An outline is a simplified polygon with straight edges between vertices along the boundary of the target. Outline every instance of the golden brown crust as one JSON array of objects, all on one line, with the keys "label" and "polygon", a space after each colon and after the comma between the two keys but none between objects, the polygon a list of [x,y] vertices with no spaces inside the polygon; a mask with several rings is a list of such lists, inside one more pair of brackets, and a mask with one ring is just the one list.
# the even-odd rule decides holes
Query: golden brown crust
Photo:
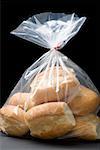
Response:
[{"label": "golden brown crust", "polygon": [[65,102],[49,102],[51,103],[47,103],[36,106],[32,108],[26,113],[25,118],[27,124],[31,132],[31,135],[35,137],[38,137],[44,139],[48,139],[58,137],[63,135],[69,132],[75,125],[75,120],[73,115],[70,109]]},{"label": "golden brown crust", "polygon": [[37,137],[43,139],[51,139],[62,136],[66,134],[71,131],[74,126],[75,125],[72,125],[70,121],[70,124],[64,115],[60,116],[53,115],[55,116],[45,116],[35,120],[35,121],[30,122],[29,126],[31,133],[31,134],[33,137]]},{"label": "golden brown crust", "polygon": [[88,116],[80,117],[76,117],[76,126],[72,129],[72,133],[71,131],[70,136],[75,137],[76,137],[87,140],[95,140],[99,137],[98,136],[100,133],[98,133],[99,131],[97,133],[97,129],[99,125],[100,127],[100,118],[95,115],[86,115]]},{"label": "golden brown crust", "polygon": [[68,75],[65,70],[64,70],[60,67],[58,67],[58,77],[57,74],[57,70],[55,66],[51,73],[51,78],[49,78],[51,69],[50,67],[47,72],[45,77],[44,78],[45,72],[45,71],[42,72],[37,75],[30,85],[31,89],[31,91],[33,94],[33,98],[32,98],[34,101],[35,105],[41,104],[45,102],[59,101],[63,101],[63,99],[68,98],[69,95],[70,97],[70,91],[71,93],[71,94],[75,93],[76,88],[78,91],[79,86],[79,82],[75,76],[75,75],[72,71],[71,69],[67,68],[69,73]]},{"label": "golden brown crust", "polygon": [[0,127],[1,131],[12,136],[21,136],[25,135],[28,131],[29,130],[25,122],[25,121],[24,117],[25,113],[19,106],[15,106],[8,105],[4,106],[3,106],[0,111]]},{"label": "golden brown crust", "polygon": [[[12,118],[11,117],[16,119],[17,120],[24,122],[24,118],[25,112],[18,106],[7,105],[2,107],[0,112],[2,116],[3,115],[6,117]],[[18,118],[17,116],[18,114]]]},{"label": "golden brown crust", "polygon": [[70,100],[69,98],[68,104],[75,115],[80,116],[86,115],[92,112],[95,112],[97,108],[100,104],[100,97],[93,91],[88,88],[87,88],[83,86],[80,87],[80,91],[79,95],[77,95],[74,99]]},{"label": "golden brown crust", "polygon": [[59,115],[64,115],[65,114],[65,110],[64,110],[66,106],[66,103],[62,102],[49,102],[51,103],[46,103],[36,106],[32,108],[26,113],[27,115],[26,116],[30,118],[28,119],[34,119],[40,117],[46,116]]},{"label": "golden brown crust", "polygon": [[33,93],[23,93],[19,92],[21,93],[16,93],[12,96],[9,98],[8,103],[10,105],[18,106],[16,105],[19,105],[23,110],[25,107],[25,103],[27,105],[27,109],[29,109],[34,106],[34,100],[33,102],[31,98],[32,94]]},{"label": "golden brown crust", "polygon": [[[66,79],[65,80],[66,75],[66,71],[64,70],[60,67],[58,69],[59,73],[58,78],[59,83],[58,86],[58,92],[57,89],[57,69],[55,66],[54,69],[52,71],[52,80],[48,78],[50,74],[51,68],[48,69],[46,77],[43,79],[44,73],[45,75],[45,71],[43,71],[37,75],[33,81],[32,82],[30,86],[31,88],[31,92],[33,93],[16,93],[8,99],[8,104],[17,106],[18,105],[25,109],[26,106],[26,110],[27,110],[36,105],[38,105],[47,102],[61,101],[65,101],[65,98],[68,98],[69,95],[69,97],[74,94],[72,93],[78,93],[75,91],[78,91],[79,87],[79,83],[73,72],[72,73],[71,69],[68,69],[70,75],[68,77],[67,75],[68,81],[68,83]],[[43,82],[38,88],[39,83],[42,79],[44,81]],[[37,87],[37,91],[36,89]],[[35,90],[35,94],[34,92]]]},{"label": "golden brown crust", "polygon": [[92,113],[85,116],[80,117],[82,116],[79,117],[75,117],[76,121],[89,121],[95,124],[95,123],[99,123],[100,121],[100,117],[95,114]]}]

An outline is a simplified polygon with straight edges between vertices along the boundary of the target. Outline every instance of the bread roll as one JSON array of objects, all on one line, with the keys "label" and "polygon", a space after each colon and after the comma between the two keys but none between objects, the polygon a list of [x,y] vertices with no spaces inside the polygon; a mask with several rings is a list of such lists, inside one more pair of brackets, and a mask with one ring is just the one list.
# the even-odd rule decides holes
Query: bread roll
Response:
[{"label": "bread roll", "polygon": [[87,140],[93,140],[100,139],[100,118],[95,115],[88,115],[84,117],[77,117],[76,120],[76,125],[72,130],[72,132],[68,135],[71,137],[76,137]]},{"label": "bread roll", "polygon": [[73,115],[70,109],[66,103],[64,102],[49,102],[51,103],[47,103],[36,106],[32,108],[28,111],[26,112],[25,119],[28,126],[30,130],[31,134],[33,137],[37,137],[43,139],[50,139],[58,137],[63,135],[69,132],[75,125],[75,120]]},{"label": "bread roll", "polygon": [[14,105],[15,106],[19,105],[23,110],[26,106],[28,110],[29,109],[33,106],[34,106],[34,99],[32,102],[31,95],[33,94],[29,93],[15,93],[14,95],[9,98],[8,103],[10,105]]},{"label": "bread roll", "polygon": [[80,87],[80,91],[79,95],[77,95],[74,99],[70,100],[69,98],[68,104],[70,107],[72,111],[75,115],[80,116],[86,115],[92,112],[95,112],[97,108],[100,104],[100,97],[93,91],[88,88],[87,88],[83,86]]},{"label": "bread roll", "polygon": [[19,137],[25,135],[29,130],[25,122],[24,117],[25,113],[19,106],[15,106],[7,105],[3,107],[0,109],[0,127],[1,131],[9,135],[13,136],[17,136]]},{"label": "bread roll", "polygon": [[[46,70],[41,72],[42,73],[37,74],[37,75],[33,80],[30,86],[31,87],[31,91],[33,94],[33,98],[35,105],[41,104],[45,102],[58,101],[68,100],[66,99],[69,97],[75,95],[78,91],[79,86],[79,82],[75,76],[75,74],[73,70],[68,68],[67,67],[67,71],[62,69],[61,67],[54,67],[53,69],[51,68],[48,69],[46,73]],[[57,70],[58,68],[58,72]]]}]

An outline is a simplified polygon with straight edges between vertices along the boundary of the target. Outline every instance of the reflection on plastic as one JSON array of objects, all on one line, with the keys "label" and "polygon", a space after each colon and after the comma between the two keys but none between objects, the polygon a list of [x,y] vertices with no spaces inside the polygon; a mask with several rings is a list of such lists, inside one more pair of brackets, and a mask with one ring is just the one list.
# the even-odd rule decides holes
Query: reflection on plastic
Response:
[{"label": "reflection on plastic", "polygon": [[86,19],[86,17],[82,17],[80,18],[74,14],[54,13],[48,12],[35,15],[31,17],[27,20],[22,22],[18,27],[18,28],[11,32],[17,36],[39,45],[50,50],[44,54],[26,70],[23,74],[21,78],[11,93],[4,106],[0,111],[0,129],[4,132],[14,136],[21,136],[26,134],[30,129],[30,134],[34,137],[36,137],[44,139],[63,138],[77,137],[83,139],[89,140],[93,140],[100,139],[100,118],[96,116],[100,106],[100,101],[99,92],[96,88],[94,84],[86,73],[77,65],[66,56],[59,51],[74,35],[76,35],[79,30]]}]

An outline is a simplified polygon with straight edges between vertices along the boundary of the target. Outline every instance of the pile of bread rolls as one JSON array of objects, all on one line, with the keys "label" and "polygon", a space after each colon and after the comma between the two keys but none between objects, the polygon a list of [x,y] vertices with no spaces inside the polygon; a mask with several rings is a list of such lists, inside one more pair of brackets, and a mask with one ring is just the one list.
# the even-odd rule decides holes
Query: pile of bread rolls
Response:
[{"label": "pile of bread rolls", "polygon": [[93,140],[100,139],[100,118],[96,115],[96,111],[100,105],[100,99],[98,94],[90,89],[80,84],[73,70],[67,67],[67,71],[59,67],[54,67],[51,73],[51,68],[48,69],[46,73],[43,71],[36,76],[32,81],[30,85],[30,93],[23,93],[19,92],[10,97],[8,103],[0,109],[0,130],[5,133],[12,136],[25,136],[29,131],[31,136],[36,137],[43,139],[51,139],[61,137],[63,136],[74,137],[87,140]]}]

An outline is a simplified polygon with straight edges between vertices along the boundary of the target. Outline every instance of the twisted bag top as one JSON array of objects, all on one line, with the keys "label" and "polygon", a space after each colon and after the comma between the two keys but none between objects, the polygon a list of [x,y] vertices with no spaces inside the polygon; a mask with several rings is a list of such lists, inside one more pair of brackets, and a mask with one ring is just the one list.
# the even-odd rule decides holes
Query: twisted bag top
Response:
[{"label": "twisted bag top", "polygon": [[11,32],[11,33],[16,35],[17,36],[32,42],[41,46],[45,48],[51,49],[55,48],[56,49],[60,49],[65,46],[65,45],[79,30],[85,21],[86,19],[86,17],[80,17],[82,18],[76,17],[78,16],[73,13],[74,14],[69,14],[67,15],[63,13],[57,13],[45,12],[47,13],[43,13],[35,15],[31,17],[27,20],[22,22],[19,26],[18,28]]}]

